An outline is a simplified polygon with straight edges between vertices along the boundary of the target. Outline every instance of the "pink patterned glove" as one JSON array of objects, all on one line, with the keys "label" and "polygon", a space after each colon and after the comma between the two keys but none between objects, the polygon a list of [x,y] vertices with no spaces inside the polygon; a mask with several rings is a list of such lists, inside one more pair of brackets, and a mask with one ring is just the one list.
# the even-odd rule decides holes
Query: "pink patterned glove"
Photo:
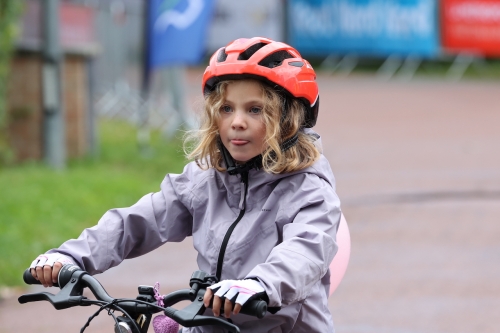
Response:
[{"label": "pink patterned glove", "polygon": [[42,267],[46,265],[53,267],[53,266],[55,262],[59,262],[63,264],[63,265],[70,264],[76,265],[78,266],[71,257],[58,253],[52,253],[48,254],[43,254],[39,255],[31,264],[29,268]]},{"label": "pink patterned glove", "polygon": [[232,300],[236,297],[235,303],[237,303],[242,306],[251,298],[256,295],[266,293],[261,283],[258,281],[250,279],[246,279],[244,280],[224,280],[209,287],[208,288],[212,290],[216,290],[215,295],[219,297],[224,297],[227,299]]}]

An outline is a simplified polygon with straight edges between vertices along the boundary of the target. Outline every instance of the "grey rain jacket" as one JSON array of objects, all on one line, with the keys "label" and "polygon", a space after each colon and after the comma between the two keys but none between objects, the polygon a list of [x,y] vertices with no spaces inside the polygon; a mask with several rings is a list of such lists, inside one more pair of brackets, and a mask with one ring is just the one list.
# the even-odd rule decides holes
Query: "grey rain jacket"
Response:
[{"label": "grey rain jacket", "polygon": [[[215,275],[221,245],[230,225],[236,220],[244,207],[246,211],[231,235],[223,259],[221,279],[235,279],[256,278],[262,283],[269,298],[269,307],[282,307],[275,315],[269,313],[262,319],[240,314],[230,318],[240,327],[242,332],[334,332],[333,322],[327,303],[330,276],[329,265],[337,251],[336,234],[341,215],[339,199],[336,194],[334,177],[326,157],[322,156],[312,167],[293,173],[275,175],[259,170],[250,170],[248,178],[248,187],[245,208],[244,204],[245,185],[240,176],[232,176],[214,169],[202,170],[193,162],[186,165],[182,174],[168,174],[163,181],[159,192],[146,195],[131,207],[108,210],[95,227],[84,230],[78,239],[69,240],[50,252],[59,252],[73,257],[83,269],[92,274],[99,273],[119,264],[123,259],[136,257],[151,251],[170,241],[179,242],[189,236],[193,236],[193,244],[198,253],[197,261],[199,269]],[[184,328],[182,332],[224,332],[220,329],[212,326]]]}]

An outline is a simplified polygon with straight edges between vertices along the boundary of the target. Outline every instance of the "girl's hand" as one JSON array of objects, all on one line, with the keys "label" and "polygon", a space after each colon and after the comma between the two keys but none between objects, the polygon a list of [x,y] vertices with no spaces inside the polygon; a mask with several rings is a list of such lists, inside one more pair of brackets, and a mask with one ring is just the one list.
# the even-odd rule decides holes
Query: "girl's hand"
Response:
[{"label": "girl's hand", "polygon": [[[215,316],[220,316],[220,310],[222,303],[222,298],[225,298],[224,305],[224,315],[227,319],[231,316],[231,312],[234,314],[238,314],[245,303],[249,300],[265,294],[265,291],[261,283],[256,280],[247,279],[243,280],[225,280],[208,287],[204,296],[204,303],[205,307],[208,307],[213,296],[212,310]],[[236,303],[233,310],[233,302]]]},{"label": "girl's hand", "polygon": [[58,277],[59,272],[62,267],[67,264],[72,264],[76,265],[72,258],[59,253],[52,253],[50,254],[44,254],[40,255],[34,260],[30,266],[30,271],[32,275],[35,279],[39,280],[44,287],[52,287],[54,283],[57,283]]}]

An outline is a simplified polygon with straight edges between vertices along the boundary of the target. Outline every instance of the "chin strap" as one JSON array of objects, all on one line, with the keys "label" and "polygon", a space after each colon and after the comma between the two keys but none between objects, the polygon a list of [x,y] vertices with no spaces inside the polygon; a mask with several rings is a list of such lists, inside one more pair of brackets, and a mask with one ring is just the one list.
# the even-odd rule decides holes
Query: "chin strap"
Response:
[{"label": "chin strap", "polygon": [[259,154],[244,164],[240,165],[237,165],[234,160],[225,147],[221,144],[220,150],[223,154],[224,161],[226,165],[227,171],[230,175],[235,175],[244,173],[254,169],[259,170],[262,166],[262,155]]},{"label": "chin strap", "polygon": [[[262,155],[260,154],[251,159],[244,164],[238,166],[232,157],[219,138],[218,142],[219,148],[223,156],[224,162],[226,166],[227,172],[231,175],[235,175],[250,171],[252,169],[258,169],[262,168]],[[298,140],[298,131],[290,138],[284,141],[280,146],[282,152],[285,152],[296,144]]]}]

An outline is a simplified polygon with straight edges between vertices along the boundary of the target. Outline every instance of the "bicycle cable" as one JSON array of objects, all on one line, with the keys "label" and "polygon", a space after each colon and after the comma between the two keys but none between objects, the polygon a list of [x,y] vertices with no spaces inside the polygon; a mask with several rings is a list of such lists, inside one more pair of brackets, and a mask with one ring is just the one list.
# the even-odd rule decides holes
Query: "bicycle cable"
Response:
[{"label": "bicycle cable", "polygon": [[112,312],[112,309],[108,309],[108,315],[110,315],[113,319],[115,322],[115,324],[118,328],[119,324],[119,323],[116,316],[114,314],[114,309]]},{"label": "bicycle cable", "polygon": [[[134,328],[139,332],[141,332],[135,321],[125,310],[117,305],[117,304],[125,302],[132,302],[140,304],[143,304],[159,309],[164,312],[165,308],[148,302],[146,301],[134,299],[123,298],[121,299],[115,299],[109,302],[100,301],[96,300],[87,300],[85,302],[93,305],[97,305],[101,304],[99,309],[91,316],[90,316],[85,324],[80,331],[80,333],[83,333],[88,326],[89,326],[91,321],[101,313],[104,309],[121,311],[126,317],[132,321],[135,327]],[[114,316],[108,310],[108,314],[112,316],[118,326],[118,322]]]},{"label": "bicycle cable", "polygon": [[[102,312],[102,310],[106,309],[108,310],[108,314],[110,314],[109,310],[116,310],[120,311],[133,323],[134,327],[137,331],[138,332],[140,332],[140,330],[133,318],[122,308],[115,303],[119,303],[117,302],[133,301],[138,303],[142,303],[144,301],[129,299],[115,299],[110,302],[105,303],[101,305],[99,309],[92,315],[90,316],[84,326],[81,328],[80,333],[83,333],[85,330],[90,324],[90,322]],[[112,315],[113,319],[118,326],[118,322],[114,315]],[[149,304],[150,303],[144,302],[145,303]]]}]

